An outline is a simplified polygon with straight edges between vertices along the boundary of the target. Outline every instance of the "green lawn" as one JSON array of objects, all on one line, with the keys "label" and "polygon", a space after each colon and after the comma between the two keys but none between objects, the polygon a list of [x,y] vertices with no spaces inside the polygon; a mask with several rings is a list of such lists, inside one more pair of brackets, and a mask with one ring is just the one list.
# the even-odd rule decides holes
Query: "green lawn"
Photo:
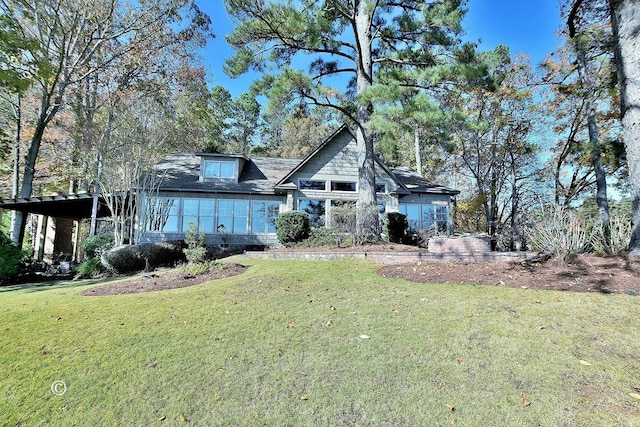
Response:
[{"label": "green lawn", "polygon": [[0,290],[0,426],[166,426],[170,425],[233,426],[345,426],[569,426],[640,425],[640,370],[640,298],[626,295],[584,294],[485,287],[419,284],[377,277],[375,265],[365,262],[341,261],[332,262],[247,260],[250,269],[243,275],[198,286],[162,292],[106,297],[82,297],[77,294],[93,282],[68,282],[50,286],[33,286],[20,290]]}]

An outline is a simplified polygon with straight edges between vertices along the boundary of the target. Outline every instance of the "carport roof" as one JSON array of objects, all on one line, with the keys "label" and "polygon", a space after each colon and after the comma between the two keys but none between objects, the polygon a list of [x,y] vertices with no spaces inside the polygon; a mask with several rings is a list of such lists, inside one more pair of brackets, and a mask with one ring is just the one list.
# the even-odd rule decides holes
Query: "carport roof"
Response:
[{"label": "carport roof", "polygon": [[[94,195],[89,193],[81,194],[59,195],[6,199],[0,199],[0,209],[21,211],[27,213],[39,214],[53,217],[64,218],[68,218],[76,220],[91,218]],[[96,195],[98,198],[98,208],[97,217],[105,217],[110,216],[110,212],[102,196]]]}]

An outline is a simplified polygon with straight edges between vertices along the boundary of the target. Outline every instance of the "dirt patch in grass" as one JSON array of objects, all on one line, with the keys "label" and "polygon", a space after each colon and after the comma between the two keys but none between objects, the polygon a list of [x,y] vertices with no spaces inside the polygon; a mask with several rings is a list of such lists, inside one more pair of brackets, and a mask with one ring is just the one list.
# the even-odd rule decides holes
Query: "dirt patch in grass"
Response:
[{"label": "dirt patch in grass", "polygon": [[427,262],[398,265],[387,265],[377,272],[386,277],[403,279],[423,283],[454,283],[474,285],[490,285],[529,289],[611,293],[619,293],[633,295],[640,295],[640,263],[631,263],[625,255],[603,257],[592,255],[579,255],[560,263],[555,259],[536,262],[504,263],[498,262],[476,263],[450,262]]},{"label": "dirt patch in grass", "polygon": [[201,274],[194,276],[181,269],[176,269],[147,273],[142,273],[133,278],[87,289],[80,294],[86,296],[97,296],[127,294],[157,291],[181,288],[197,285],[210,281],[242,274],[247,269],[243,265],[232,263],[221,264],[219,268],[213,268],[206,273]]}]

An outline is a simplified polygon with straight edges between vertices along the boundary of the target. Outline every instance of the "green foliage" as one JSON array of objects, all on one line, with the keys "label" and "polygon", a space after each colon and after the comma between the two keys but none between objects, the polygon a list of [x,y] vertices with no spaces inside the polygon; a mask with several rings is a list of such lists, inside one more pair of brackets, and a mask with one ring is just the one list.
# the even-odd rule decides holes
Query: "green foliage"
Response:
[{"label": "green foliage", "polygon": [[125,274],[143,270],[147,268],[154,268],[162,266],[172,266],[186,259],[180,242],[158,242],[135,245],[126,245],[113,248],[103,253],[101,257],[102,265],[109,271],[119,274]]},{"label": "green foliage", "polygon": [[383,235],[389,242],[398,243],[402,243],[409,225],[405,215],[398,212],[386,212],[383,217]]},{"label": "green foliage", "polygon": [[309,217],[306,212],[296,211],[288,211],[280,214],[275,220],[276,226],[276,234],[281,244],[287,246],[301,242],[310,236],[310,226]]},{"label": "green foliage", "polygon": [[631,234],[632,222],[630,213],[612,213],[608,223],[596,222],[592,231],[591,245],[594,252],[601,255],[613,255],[621,253],[628,248],[629,238]]},{"label": "green foliage", "polygon": [[195,276],[208,273],[210,271],[215,268],[221,269],[224,266],[215,260],[207,260],[209,261],[204,261],[193,263],[188,263],[185,267],[184,265],[184,269],[189,275]]},{"label": "green foliage", "polygon": [[99,234],[85,238],[81,245],[82,250],[85,256],[90,259],[95,258],[100,258],[101,254],[105,251],[113,247],[114,241],[113,235],[111,232],[106,234]]},{"label": "green foliage", "polygon": [[533,249],[548,253],[550,253],[556,257],[559,262],[564,262],[567,256],[583,253],[588,249],[590,241],[587,223],[585,219],[577,212],[558,205],[553,205],[542,209],[537,216],[530,232]]},{"label": "green foliage", "polygon": [[96,278],[103,274],[105,270],[102,265],[100,257],[93,257],[86,260],[79,264],[76,270],[76,278]]},{"label": "green foliage", "polygon": [[0,231],[0,283],[8,282],[15,278],[22,270],[21,263],[25,255],[25,253],[16,247],[4,233]]},{"label": "green foliage", "polygon": [[321,227],[312,227],[309,234],[309,237],[298,244],[298,246],[309,247],[334,246],[339,247],[345,239],[345,234],[333,228]]},{"label": "green foliage", "polygon": [[202,263],[207,258],[207,249],[205,245],[205,234],[203,231],[199,231],[199,224],[191,222],[188,229],[185,233],[185,243],[187,247],[182,249],[189,264],[195,264]]}]

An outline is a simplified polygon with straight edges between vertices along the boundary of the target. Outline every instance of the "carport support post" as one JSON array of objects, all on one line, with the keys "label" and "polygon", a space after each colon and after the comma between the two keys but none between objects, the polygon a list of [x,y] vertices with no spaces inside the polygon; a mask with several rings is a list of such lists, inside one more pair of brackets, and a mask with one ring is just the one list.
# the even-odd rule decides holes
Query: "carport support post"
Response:
[{"label": "carport support post", "polygon": [[46,236],[48,220],[48,216],[44,215],[41,215],[40,228],[39,226],[38,236],[37,243],[38,241],[38,246],[37,261],[43,261],[46,241]]},{"label": "carport support post", "polygon": [[75,233],[73,247],[73,260],[77,262],[80,261],[80,242],[81,224],[81,220],[76,220],[78,221],[74,221],[75,229]]},{"label": "carport support post", "polygon": [[93,236],[96,235],[97,220],[98,200],[98,195],[94,193],[93,198],[92,208],[91,215],[91,223],[89,232],[89,236]]}]

